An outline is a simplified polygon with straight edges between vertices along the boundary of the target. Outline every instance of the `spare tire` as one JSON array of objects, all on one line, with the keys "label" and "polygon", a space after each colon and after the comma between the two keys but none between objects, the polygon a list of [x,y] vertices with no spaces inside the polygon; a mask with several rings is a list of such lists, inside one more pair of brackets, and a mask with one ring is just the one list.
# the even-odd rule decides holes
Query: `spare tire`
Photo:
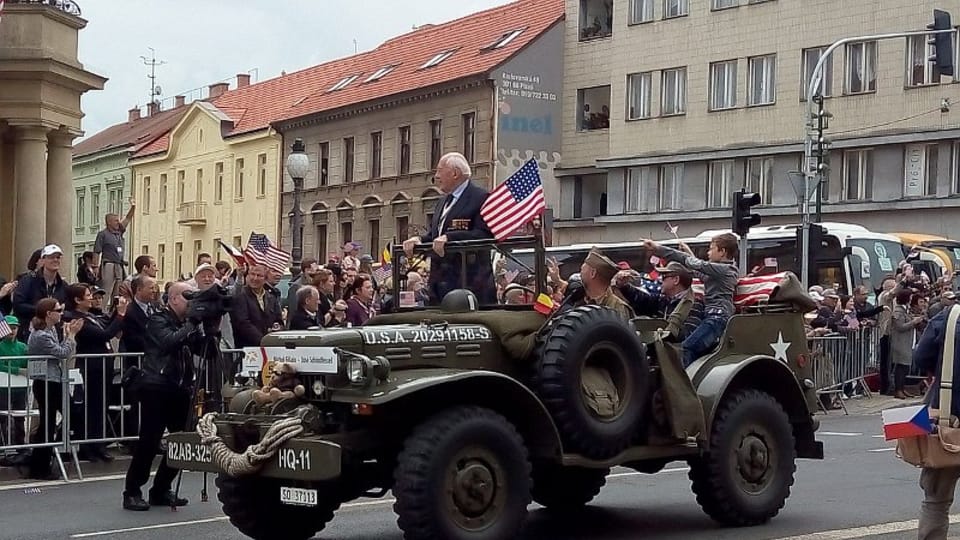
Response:
[{"label": "spare tire", "polygon": [[593,459],[606,459],[614,456],[629,446],[637,436],[647,402],[649,366],[644,345],[631,325],[612,309],[595,306],[582,306],[559,315],[541,336],[536,353],[536,368],[530,385],[543,402],[557,425],[566,450]]}]

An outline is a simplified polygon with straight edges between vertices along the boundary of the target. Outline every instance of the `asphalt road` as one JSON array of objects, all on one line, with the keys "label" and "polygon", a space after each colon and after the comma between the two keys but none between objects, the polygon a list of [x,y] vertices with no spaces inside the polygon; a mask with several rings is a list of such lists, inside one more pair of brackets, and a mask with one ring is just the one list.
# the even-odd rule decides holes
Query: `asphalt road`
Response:
[{"label": "asphalt road", "polygon": [[[643,538],[653,540],[710,539],[840,540],[850,538],[885,540],[916,537],[916,520],[921,494],[916,484],[918,471],[898,461],[880,434],[880,415],[844,417],[835,412],[823,418],[819,438],[824,441],[827,457],[822,461],[800,461],[792,495],[782,513],[767,525],[745,529],[720,528],[700,511],[691,492],[684,462],[674,463],[655,476],[619,469],[613,472],[600,496],[578,516],[558,517],[532,505],[525,537],[531,539],[636,539],[640,530]],[[124,540],[166,539],[176,536],[197,539],[223,540],[243,538],[224,518],[212,492],[211,503],[199,502],[201,474],[186,474],[181,492],[192,500],[190,505],[176,512],[156,508],[140,514],[120,509],[122,480],[116,478],[54,485],[0,485],[0,539],[110,538]],[[388,495],[385,499],[362,500],[344,505],[320,538],[401,540]],[[954,517],[954,535],[960,539],[960,513]]]}]

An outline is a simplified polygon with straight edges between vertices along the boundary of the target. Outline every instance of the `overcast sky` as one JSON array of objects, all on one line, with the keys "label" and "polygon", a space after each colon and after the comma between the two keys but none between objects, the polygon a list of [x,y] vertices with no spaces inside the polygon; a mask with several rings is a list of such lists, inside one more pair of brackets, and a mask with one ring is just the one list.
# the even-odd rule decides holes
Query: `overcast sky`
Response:
[{"label": "overcast sky", "polygon": [[136,105],[144,106],[149,98],[149,70],[140,57],[150,55],[149,47],[155,48],[157,60],[167,62],[157,68],[157,83],[163,90],[161,99],[166,98],[253,70],[253,81],[262,80],[355,53],[354,39],[359,51],[369,50],[393,36],[411,31],[413,25],[442,22],[505,3],[509,0],[300,0],[84,0],[77,0],[88,26],[80,32],[80,60],[88,70],[109,78],[104,90],[85,93],[82,102],[84,117],[82,127],[88,137],[115,123],[126,122],[128,109]]}]

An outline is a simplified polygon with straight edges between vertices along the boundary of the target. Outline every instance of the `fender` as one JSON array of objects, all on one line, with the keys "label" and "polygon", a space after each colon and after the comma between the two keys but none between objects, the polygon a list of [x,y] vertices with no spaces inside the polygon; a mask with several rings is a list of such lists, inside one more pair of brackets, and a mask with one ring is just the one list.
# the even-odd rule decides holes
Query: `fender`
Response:
[{"label": "fender", "polygon": [[464,370],[444,368],[404,369],[393,373],[388,381],[382,385],[369,387],[363,394],[333,395],[333,401],[370,404],[376,409],[392,412],[403,410],[399,415],[404,418],[411,418],[411,411],[416,416],[423,418],[436,411],[437,403],[446,406],[460,404],[480,405],[497,411],[513,423],[524,437],[532,454],[539,457],[559,460],[562,455],[562,446],[558,430],[547,410],[534,393],[511,377],[497,372],[478,370]]}]

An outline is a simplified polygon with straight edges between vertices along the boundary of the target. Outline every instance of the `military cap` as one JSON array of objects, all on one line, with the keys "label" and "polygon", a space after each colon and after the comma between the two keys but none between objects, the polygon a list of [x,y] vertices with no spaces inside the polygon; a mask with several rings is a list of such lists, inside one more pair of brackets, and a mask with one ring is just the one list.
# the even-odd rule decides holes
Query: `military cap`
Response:
[{"label": "military cap", "polygon": [[656,268],[657,272],[662,275],[682,275],[687,276],[690,274],[688,269],[680,263],[675,261],[671,261],[665,266]]},{"label": "military cap", "polygon": [[601,279],[612,280],[620,268],[609,258],[601,253],[599,250],[593,249],[588,254],[585,260],[585,263],[596,270]]}]

